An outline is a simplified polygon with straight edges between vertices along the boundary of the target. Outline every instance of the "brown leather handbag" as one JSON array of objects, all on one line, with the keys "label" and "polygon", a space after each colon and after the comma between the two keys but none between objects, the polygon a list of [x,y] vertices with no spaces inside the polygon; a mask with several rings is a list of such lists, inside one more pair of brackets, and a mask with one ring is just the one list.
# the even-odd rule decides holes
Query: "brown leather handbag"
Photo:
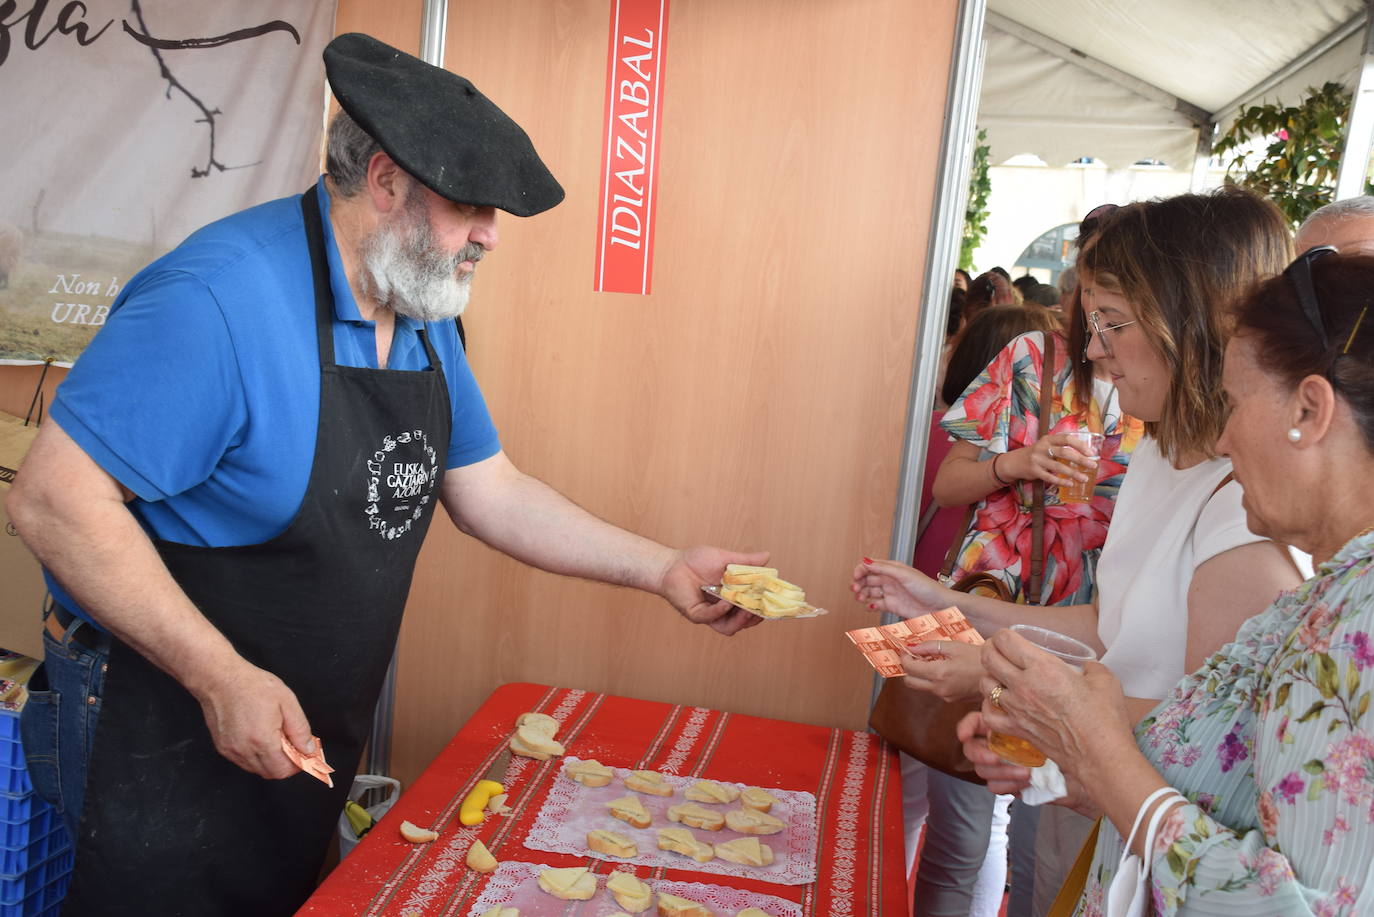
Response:
[{"label": "brown leather handbag", "polygon": [[[955,732],[958,722],[970,712],[981,709],[981,698],[948,702],[933,694],[908,688],[902,678],[892,677],[885,680],[870,714],[869,727],[888,742],[907,754],[944,773],[977,784],[985,784],[965,755]],[[1025,593],[1028,604],[1039,604],[1044,570],[1044,483],[1038,480],[1033,483],[1032,555]],[[1052,334],[1046,334],[1040,388],[1039,419],[1041,435],[1049,430],[1054,380],[1055,341]],[[986,572],[965,575],[950,588],[1011,602],[1010,592],[1002,580]],[[972,504],[965,515],[964,524],[949,547],[940,574],[946,578],[952,570],[974,516]]]}]

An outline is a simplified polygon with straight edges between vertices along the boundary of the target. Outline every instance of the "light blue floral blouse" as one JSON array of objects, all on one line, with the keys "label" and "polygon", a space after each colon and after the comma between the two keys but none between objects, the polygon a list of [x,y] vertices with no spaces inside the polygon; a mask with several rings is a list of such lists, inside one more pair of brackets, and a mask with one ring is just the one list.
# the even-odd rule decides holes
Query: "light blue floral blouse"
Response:
[{"label": "light blue floral blouse", "polygon": [[[1155,912],[1161,915],[1265,915],[1333,917],[1374,914],[1374,720],[1369,712],[1374,685],[1374,570],[1374,533],[1356,536],[1306,582],[1243,625],[1237,636],[1188,677],[1135,730],[1139,747],[1169,783],[1192,802],[1166,819],[1155,848],[1151,878]],[[1103,915],[1105,892],[1117,868],[1124,843],[1105,819],[1077,915]]]}]

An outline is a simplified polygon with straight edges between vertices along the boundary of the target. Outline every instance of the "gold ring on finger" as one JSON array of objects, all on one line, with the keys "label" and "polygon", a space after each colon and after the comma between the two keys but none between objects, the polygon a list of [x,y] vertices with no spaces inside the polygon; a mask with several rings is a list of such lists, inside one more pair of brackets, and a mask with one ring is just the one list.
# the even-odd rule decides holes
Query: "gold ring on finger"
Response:
[{"label": "gold ring on finger", "polygon": [[1001,708],[1000,701],[1001,696],[1005,689],[1003,685],[999,683],[994,686],[989,693],[988,700],[994,707]]}]

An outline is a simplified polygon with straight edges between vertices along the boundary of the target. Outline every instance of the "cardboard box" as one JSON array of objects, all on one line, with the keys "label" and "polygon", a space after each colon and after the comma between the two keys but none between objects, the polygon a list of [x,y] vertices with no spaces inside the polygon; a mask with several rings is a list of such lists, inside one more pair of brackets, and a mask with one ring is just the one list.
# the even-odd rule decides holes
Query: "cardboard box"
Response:
[{"label": "cardboard box", "polygon": [[3,509],[3,498],[8,492],[16,470],[36,432],[36,426],[24,426],[22,419],[0,412],[0,525],[0,582],[5,586],[0,592],[0,648],[41,659],[43,654],[41,638],[42,628],[42,609],[47,590],[39,563],[22,542]]}]

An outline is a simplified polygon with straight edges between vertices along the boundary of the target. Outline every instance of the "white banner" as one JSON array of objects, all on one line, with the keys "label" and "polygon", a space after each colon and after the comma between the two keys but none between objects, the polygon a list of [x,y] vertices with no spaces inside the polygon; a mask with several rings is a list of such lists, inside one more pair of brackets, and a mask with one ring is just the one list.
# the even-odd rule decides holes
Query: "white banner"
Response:
[{"label": "white banner", "polygon": [[325,97],[322,49],[333,33],[333,0],[85,0],[21,0],[0,16],[0,124],[6,125],[0,149],[0,362],[73,361],[103,322],[118,291],[137,270],[177,244],[198,227],[246,207],[303,190],[317,177]]}]

